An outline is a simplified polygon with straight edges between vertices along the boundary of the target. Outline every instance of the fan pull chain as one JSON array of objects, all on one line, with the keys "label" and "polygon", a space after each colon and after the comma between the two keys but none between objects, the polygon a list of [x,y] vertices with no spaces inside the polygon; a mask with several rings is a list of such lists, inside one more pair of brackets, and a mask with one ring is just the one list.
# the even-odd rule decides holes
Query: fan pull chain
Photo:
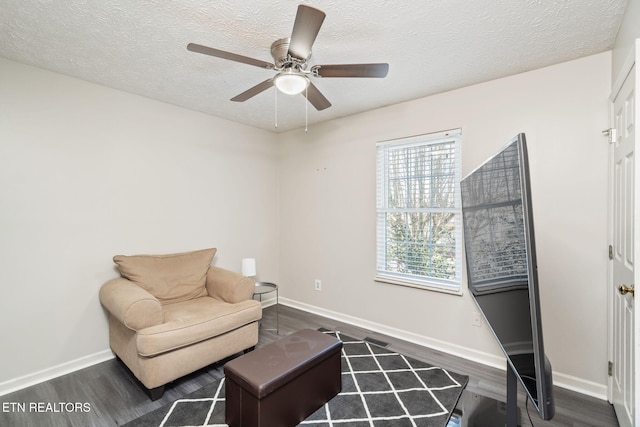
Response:
[{"label": "fan pull chain", "polygon": [[308,103],[309,105],[308,98],[308,84],[305,88],[305,133],[307,133],[308,129]]},{"label": "fan pull chain", "polygon": [[278,91],[277,89],[274,91],[275,93],[274,97],[275,101],[274,116],[275,128],[279,127],[278,126],[277,119],[278,118],[277,113],[277,103]]}]

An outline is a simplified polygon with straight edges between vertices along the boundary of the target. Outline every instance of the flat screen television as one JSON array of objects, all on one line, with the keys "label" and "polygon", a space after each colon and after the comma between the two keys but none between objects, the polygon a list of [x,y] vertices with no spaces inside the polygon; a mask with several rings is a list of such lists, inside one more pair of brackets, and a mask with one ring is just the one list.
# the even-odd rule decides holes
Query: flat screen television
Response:
[{"label": "flat screen television", "polygon": [[507,359],[507,425],[516,425],[512,417],[517,417],[517,381],[521,384],[542,419],[550,420],[555,412],[551,364],[545,354],[543,340],[530,187],[529,169],[525,134],[521,133],[508,142],[505,146],[461,181],[461,191],[464,237],[468,285],[470,292],[501,347]]}]

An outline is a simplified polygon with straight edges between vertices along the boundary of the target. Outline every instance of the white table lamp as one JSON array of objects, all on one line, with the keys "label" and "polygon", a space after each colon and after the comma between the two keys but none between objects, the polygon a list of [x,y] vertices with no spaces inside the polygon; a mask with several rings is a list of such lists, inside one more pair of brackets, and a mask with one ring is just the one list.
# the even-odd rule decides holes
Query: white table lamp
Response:
[{"label": "white table lamp", "polygon": [[242,274],[245,276],[251,277],[256,276],[256,260],[253,258],[243,258],[242,261]]}]

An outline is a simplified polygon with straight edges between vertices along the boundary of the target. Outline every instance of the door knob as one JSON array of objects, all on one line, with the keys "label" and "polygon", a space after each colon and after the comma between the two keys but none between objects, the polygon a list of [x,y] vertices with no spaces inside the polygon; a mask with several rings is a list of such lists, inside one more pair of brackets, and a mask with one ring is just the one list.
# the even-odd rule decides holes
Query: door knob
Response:
[{"label": "door knob", "polygon": [[624,284],[622,284],[618,286],[618,291],[621,295],[625,295],[628,293],[630,293],[633,298],[634,296],[634,285],[628,286]]}]

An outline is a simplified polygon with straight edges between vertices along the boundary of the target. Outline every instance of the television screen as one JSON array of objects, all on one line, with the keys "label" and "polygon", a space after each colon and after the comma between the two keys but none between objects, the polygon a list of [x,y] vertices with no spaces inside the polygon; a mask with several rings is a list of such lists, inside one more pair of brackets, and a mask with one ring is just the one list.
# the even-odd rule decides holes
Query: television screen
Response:
[{"label": "television screen", "polygon": [[464,235],[468,285],[473,297],[507,357],[508,368],[512,369],[543,419],[550,419],[554,413],[552,390],[551,366],[544,352],[541,323],[532,211],[525,134],[519,134],[497,153],[461,181],[461,189]]}]

